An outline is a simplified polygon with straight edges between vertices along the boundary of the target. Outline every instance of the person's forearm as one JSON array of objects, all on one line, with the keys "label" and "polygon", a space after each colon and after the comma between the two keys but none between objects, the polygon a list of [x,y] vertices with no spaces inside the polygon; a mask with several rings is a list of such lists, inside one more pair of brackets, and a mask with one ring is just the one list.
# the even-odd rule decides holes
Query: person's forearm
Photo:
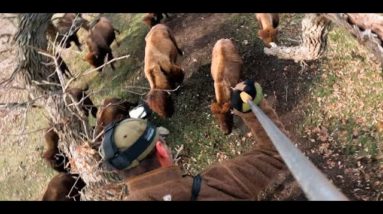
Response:
[{"label": "person's forearm", "polygon": [[[241,117],[243,121],[251,131],[257,142],[257,144],[255,145],[265,148],[265,147],[271,149],[275,150],[275,149],[270,139],[260,123],[259,122],[253,112],[244,113],[236,112],[235,114]],[[266,100],[262,100],[259,105],[259,106],[268,117],[288,136],[288,132],[286,131],[284,126],[280,120],[274,109],[270,106]]]}]

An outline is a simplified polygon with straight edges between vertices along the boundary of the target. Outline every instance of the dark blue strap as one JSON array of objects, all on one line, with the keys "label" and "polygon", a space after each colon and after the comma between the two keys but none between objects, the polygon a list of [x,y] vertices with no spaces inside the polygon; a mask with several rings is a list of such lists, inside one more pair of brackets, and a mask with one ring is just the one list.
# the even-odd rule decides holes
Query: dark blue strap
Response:
[{"label": "dark blue strap", "polygon": [[116,125],[120,123],[123,119],[119,119],[121,120],[114,121],[106,126],[104,129],[104,137],[102,145],[104,156],[103,158],[107,160],[115,156],[118,151],[118,150],[115,144],[113,136]]},{"label": "dark blue strap", "polygon": [[192,192],[191,201],[195,201],[197,198],[199,194],[201,188],[201,184],[202,180],[201,176],[198,173],[198,175],[193,177]]},{"label": "dark blue strap", "polygon": [[120,170],[125,168],[128,166],[142,154],[148,147],[152,142],[154,138],[156,135],[156,127],[151,124],[148,122],[147,128],[137,141],[130,147],[122,152],[118,151],[117,152],[110,160],[109,158],[109,163],[113,165],[116,168]]}]

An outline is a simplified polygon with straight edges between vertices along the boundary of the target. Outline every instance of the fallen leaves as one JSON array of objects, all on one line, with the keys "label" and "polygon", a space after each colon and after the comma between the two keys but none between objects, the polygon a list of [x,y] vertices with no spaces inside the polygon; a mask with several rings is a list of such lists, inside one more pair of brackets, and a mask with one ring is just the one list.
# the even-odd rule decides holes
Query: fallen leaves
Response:
[{"label": "fallen leaves", "polygon": [[316,127],[313,129],[311,131],[312,134],[316,134],[317,138],[322,142],[327,142],[329,138],[329,137],[328,129],[327,128],[322,126],[323,127]]},{"label": "fallen leaves", "polygon": [[324,143],[320,145],[318,150],[320,154],[327,154],[328,153],[328,149],[330,145],[329,143]]}]

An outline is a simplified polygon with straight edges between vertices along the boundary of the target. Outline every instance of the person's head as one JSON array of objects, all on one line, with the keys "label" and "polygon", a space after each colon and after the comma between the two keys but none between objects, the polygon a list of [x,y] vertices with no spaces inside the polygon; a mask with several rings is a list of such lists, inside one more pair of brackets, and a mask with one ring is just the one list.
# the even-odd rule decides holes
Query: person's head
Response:
[{"label": "person's head", "polygon": [[161,136],[169,134],[168,130],[162,127],[156,127],[146,120],[130,118],[124,120],[111,123],[104,129],[104,139],[100,148],[100,152],[104,160],[110,165],[119,170],[131,170],[139,168],[139,172],[149,171],[161,167],[171,166],[173,162],[171,151]]}]

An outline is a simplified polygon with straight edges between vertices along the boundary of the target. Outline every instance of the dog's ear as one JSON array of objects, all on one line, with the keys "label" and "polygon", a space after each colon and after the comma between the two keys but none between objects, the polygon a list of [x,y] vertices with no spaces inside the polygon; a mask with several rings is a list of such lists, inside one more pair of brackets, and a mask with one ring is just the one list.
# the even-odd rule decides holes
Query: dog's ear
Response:
[{"label": "dog's ear", "polygon": [[265,39],[269,37],[270,36],[270,32],[267,30],[260,30],[258,31],[258,35],[261,39]]},{"label": "dog's ear", "polygon": [[230,111],[231,105],[229,102],[225,102],[222,107],[221,112],[221,113],[225,113],[229,111]]},{"label": "dog's ear", "polygon": [[84,60],[90,63],[93,61],[93,56],[94,58],[95,54],[94,52],[88,52],[83,59]]},{"label": "dog's ear", "polygon": [[269,35],[274,38],[277,34],[278,33],[278,29],[277,29],[271,28],[273,29],[269,29]]},{"label": "dog's ear", "polygon": [[210,107],[213,114],[214,113],[221,113],[221,107],[217,102],[213,102]]},{"label": "dog's ear", "polygon": [[82,59],[84,61],[88,61],[89,55],[91,53],[87,53]]}]

